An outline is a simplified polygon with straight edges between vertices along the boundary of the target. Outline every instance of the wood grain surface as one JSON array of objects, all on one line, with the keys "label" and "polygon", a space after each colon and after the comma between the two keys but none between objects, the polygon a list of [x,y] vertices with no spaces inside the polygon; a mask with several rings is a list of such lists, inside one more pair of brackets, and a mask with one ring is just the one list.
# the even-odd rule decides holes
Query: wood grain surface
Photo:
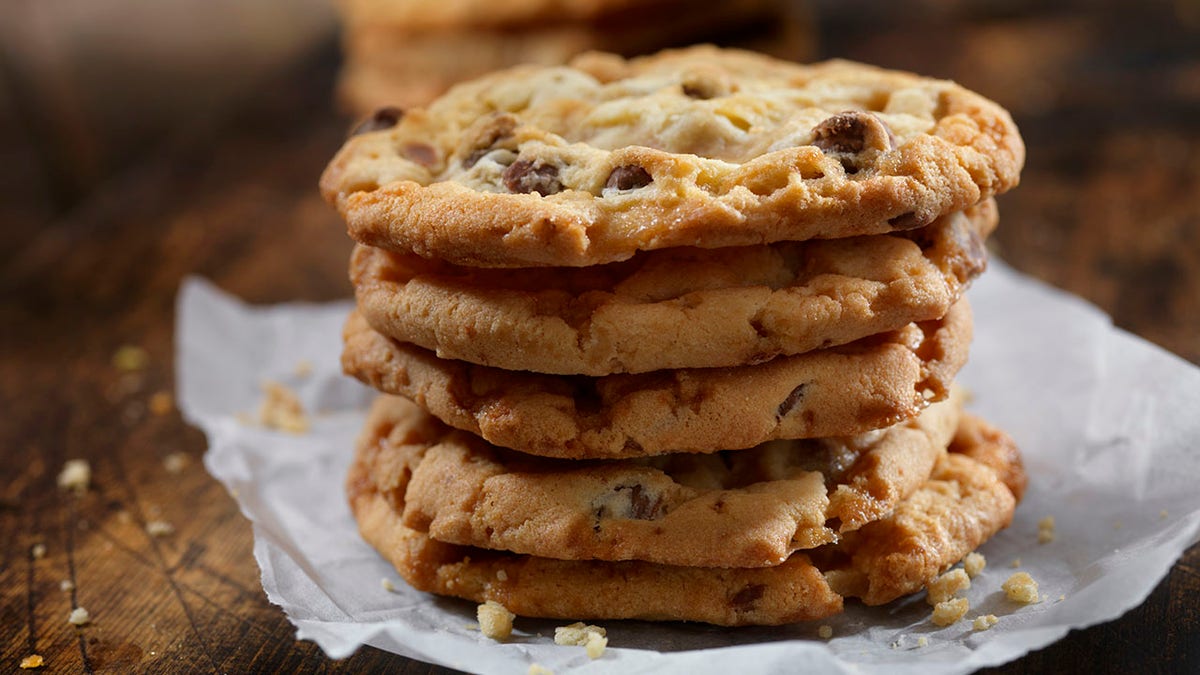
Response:
[{"label": "wood grain surface", "polygon": [[[329,111],[336,51],[330,46],[263,88],[263,95],[220,124],[220,134],[184,137],[152,161],[114,180],[65,219],[4,223],[0,272],[0,672],[15,672],[23,656],[44,655],[47,672],[450,672],[366,647],[340,663],[328,660],[312,643],[295,641],[293,628],[263,594],[252,552],[252,530],[230,497],[202,468],[203,438],[174,412],[150,404],[156,393],[173,391],[173,304],[179,281],[198,273],[252,303],[346,298],[345,263],[350,247],[338,218],[316,195],[315,178],[342,139],[346,123]],[[1039,10],[1031,3],[997,14],[987,2],[925,26],[923,16],[855,22],[854,1],[823,19],[823,51],[951,77],[1012,107],[1031,150],[1022,186],[1003,199],[998,252],[1017,268],[1089,299],[1113,315],[1116,323],[1200,364],[1200,37],[1185,3],[1120,6],[1101,14]],[[1073,633],[1050,647],[988,672],[1200,672],[1200,548],[1191,549],[1144,603],[1116,621]],[[54,478],[67,458],[88,458],[94,472],[91,489],[81,497],[56,489]],[[113,366],[112,355],[124,344],[146,349],[148,365],[131,373]],[[94,620],[81,630],[66,623],[70,611],[82,605]],[[156,519],[174,524],[175,533],[155,538],[144,525]],[[163,461],[178,452],[189,460],[180,469]]]}]

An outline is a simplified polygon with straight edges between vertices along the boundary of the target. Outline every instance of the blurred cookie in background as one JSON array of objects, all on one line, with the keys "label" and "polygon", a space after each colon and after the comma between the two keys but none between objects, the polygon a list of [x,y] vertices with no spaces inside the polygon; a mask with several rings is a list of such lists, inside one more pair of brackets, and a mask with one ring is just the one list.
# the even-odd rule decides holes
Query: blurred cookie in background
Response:
[{"label": "blurred cookie in background", "polygon": [[596,50],[628,55],[649,53],[662,48],[704,42],[755,49],[794,61],[814,56],[813,19],[804,4],[778,0],[717,0],[700,4],[679,0],[532,0],[510,3],[487,3],[480,0],[342,0],[337,3],[343,26],[342,46],[344,61],[337,92],[338,105],[347,113],[361,117],[383,106],[411,107],[425,104],[454,84],[503,67],[525,63],[557,65],[584,51]]}]

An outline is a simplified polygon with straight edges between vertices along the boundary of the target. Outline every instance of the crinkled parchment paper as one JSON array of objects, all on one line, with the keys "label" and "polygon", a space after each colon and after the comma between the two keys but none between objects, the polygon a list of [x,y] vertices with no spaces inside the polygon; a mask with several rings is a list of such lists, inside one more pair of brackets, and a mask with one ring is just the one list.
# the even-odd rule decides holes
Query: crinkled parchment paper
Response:
[{"label": "crinkled parchment paper", "polygon": [[[724,629],[701,625],[606,621],[611,646],[601,659],[590,662],[582,648],[553,645],[553,627],[567,622],[519,619],[513,639],[501,645],[473,630],[475,605],[413,592],[357,534],[341,485],[370,392],[339,374],[340,326],[350,304],[248,307],[200,280],[187,280],[180,293],[177,337],[178,399],[188,419],[206,432],[210,445],[204,464],[230,491],[253,524],[255,554],[268,598],[283,608],[301,638],[315,641],[332,657],[344,657],[364,643],[417,659],[470,671],[523,674],[534,661],[559,673],[748,672],[962,673],[1007,661],[1061,638],[1067,631],[1112,619],[1142,602],[1200,530],[1200,369],[1112,326],[1107,316],[1085,302],[1030,280],[997,263],[969,292],[977,323],[970,363],[960,377],[975,395],[971,407],[1012,434],[1023,449],[1031,485],[1011,527],[982,548],[989,566],[966,593],[972,607],[965,620],[942,630],[929,623],[929,608],[920,597],[875,609],[848,602],[845,614],[826,621],[776,628]],[[245,423],[262,399],[261,383],[271,379],[294,389],[313,416],[313,429],[303,436],[274,431]],[[1015,560],[1040,583],[1043,601],[1026,607],[1007,601],[1000,589]],[[1057,539],[1039,545],[1037,522],[1047,515],[1056,518]],[[992,630],[972,632],[971,618],[988,612],[1000,618]],[[818,623],[831,624],[835,636],[828,641],[817,638]],[[384,578],[395,581],[394,593],[381,587]]]}]

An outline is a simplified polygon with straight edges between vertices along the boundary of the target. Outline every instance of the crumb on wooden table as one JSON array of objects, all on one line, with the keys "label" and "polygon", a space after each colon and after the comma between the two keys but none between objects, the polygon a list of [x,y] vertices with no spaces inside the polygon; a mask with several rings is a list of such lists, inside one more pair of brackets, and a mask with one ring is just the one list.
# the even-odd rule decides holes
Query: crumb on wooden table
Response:
[{"label": "crumb on wooden table", "polygon": [[190,458],[186,453],[177,451],[171,453],[164,457],[163,464],[166,471],[171,474],[180,474],[186,466],[190,463]]},{"label": "crumb on wooden table", "polygon": [[40,542],[34,544],[31,548],[30,553],[34,559],[40,559],[44,557],[47,550],[45,544]]},{"label": "crumb on wooden table", "polygon": [[34,669],[43,667],[45,664],[44,658],[38,654],[33,654],[23,658],[18,666],[22,669]]},{"label": "crumb on wooden table", "polygon": [[158,416],[162,416],[171,412],[174,407],[173,395],[167,391],[160,391],[155,393],[150,397],[148,405],[151,412]]},{"label": "crumb on wooden table", "polygon": [[111,358],[112,365],[119,370],[127,372],[132,372],[145,369],[149,363],[149,356],[147,351],[138,345],[127,344],[119,347],[113,354]]},{"label": "crumb on wooden table", "polygon": [[57,484],[60,489],[71,490],[79,494],[86,492],[90,484],[91,478],[91,468],[89,462],[84,459],[71,459],[66,462],[57,477]]},{"label": "crumb on wooden table", "polygon": [[71,624],[77,626],[83,626],[88,624],[92,621],[89,612],[84,607],[80,606],[72,610],[67,620]]},{"label": "crumb on wooden table", "polygon": [[165,537],[175,533],[175,527],[169,522],[162,520],[153,520],[146,523],[145,530],[151,537]]}]

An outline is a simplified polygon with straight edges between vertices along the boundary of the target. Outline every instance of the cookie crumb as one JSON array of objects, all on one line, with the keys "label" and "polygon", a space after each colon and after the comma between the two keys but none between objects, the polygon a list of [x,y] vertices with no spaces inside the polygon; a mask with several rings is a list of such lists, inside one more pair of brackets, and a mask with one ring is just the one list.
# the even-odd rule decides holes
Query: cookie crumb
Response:
[{"label": "cookie crumb", "polygon": [[832,626],[828,625],[821,625],[818,629],[818,636],[823,639],[828,640],[832,638],[833,634],[833,630]]},{"label": "cookie crumb", "polygon": [[528,675],[554,675],[553,671],[548,668],[537,663],[533,663],[529,666]]},{"label": "cookie crumb", "polygon": [[127,510],[123,509],[116,513],[116,517],[118,521],[123,524],[129,524],[133,522],[133,518],[131,513]]},{"label": "cookie crumb", "polygon": [[1038,541],[1041,545],[1055,540],[1055,520],[1053,516],[1047,516],[1038,521]]},{"label": "cookie crumb", "polygon": [[147,351],[140,346],[127,344],[120,347],[114,352],[111,358],[112,365],[119,370],[127,372],[131,372],[143,370],[149,363],[149,356]]},{"label": "cookie crumb", "polygon": [[1066,597],[1065,594],[1061,594],[1058,599],[1059,603],[1060,602],[1064,601]]},{"label": "cookie crumb", "polygon": [[63,579],[60,583],[59,587],[62,592],[69,592],[75,590],[76,586],[74,582],[70,579]]},{"label": "cookie crumb", "polygon": [[981,554],[977,552],[968,553],[963,562],[963,568],[969,578],[975,578],[986,568],[986,558]]},{"label": "cookie crumb", "polygon": [[1022,567],[1021,566],[1021,560],[1020,558],[1017,558],[1013,559],[1009,566],[1014,569]]},{"label": "cookie crumb", "polygon": [[145,530],[151,537],[164,537],[174,534],[175,530],[174,526],[168,522],[161,520],[153,520],[146,523]]},{"label": "cookie crumb", "polygon": [[296,394],[285,386],[275,382],[266,382],[263,386],[265,397],[259,409],[259,421],[266,427],[297,434],[302,434],[308,432],[310,424],[309,420]]},{"label": "cookie crumb", "polygon": [[57,478],[57,484],[60,489],[71,490],[79,494],[86,492],[90,484],[91,476],[91,468],[87,460],[81,459],[72,459],[67,461]]},{"label": "cookie crumb", "polygon": [[312,375],[313,371],[313,365],[311,361],[307,359],[302,359],[296,363],[293,373],[297,378],[306,378]]},{"label": "cookie crumb", "polygon": [[931,616],[931,619],[934,624],[941,627],[952,625],[962,618],[970,608],[968,598],[955,598],[938,603],[935,607]]},{"label": "cookie crumb", "polygon": [[390,579],[386,578],[381,578],[381,586],[385,591],[390,592],[395,592],[396,588],[394,584]]},{"label": "cookie crumb", "polygon": [[1164,509],[1160,511],[1159,516],[1160,519],[1166,519],[1168,516],[1168,509]]},{"label": "cookie crumb", "polygon": [[976,617],[973,622],[973,630],[978,631],[985,631],[996,625],[998,623],[998,619],[995,615],[989,614]]},{"label": "cookie crumb", "polygon": [[928,604],[935,606],[942,604],[951,599],[960,591],[969,589],[971,585],[968,573],[963,569],[955,569],[947,572],[928,583],[926,587]]},{"label": "cookie crumb", "polygon": [[44,557],[46,553],[46,546],[42,543],[35,543],[31,548],[31,554],[34,559],[40,559]]},{"label": "cookie crumb", "polygon": [[923,648],[927,646],[929,642],[927,636],[920,636],[917,641],[917,648]]},{"label": "cookie crumb", "polygon": [[1026,572],[1016,572],[1002,584],[1002,588],[1009,600],[1025,604],[1030,604],[1038,601],[1038,586],[1035,580]]},{"label": "cookie crumb", "polygon": [[608,640],[606,636],[592,631],[588,636],[585,646],[585,650],[588,657],[592,660],[600,658],[603,654],[608,644]]},{"label": "cookie crumb", "polygon": [[1124,523],[1120,520],[1115,520],[1112,525],[1112,526],[1114,530],[1118,530],[1122,529]]},{"label": "cookie crumb", "polygon": [[554,640],[557,645],[584,646],[590,659],[597,659],[603,654],[608,642],[605,628],[593,625],[586,625],[580,621],[566,626],[556,627]]},{"label": "cookie crumb", "polygon": [[81,606],[73,609],[67,620],[71,624],[77,626],[83,626],[89,624],[91,620],[89,612]]},{"label": "cookie crumb", "polygon": [[514,615],[501,604],[491,600],[477,607],[477,618],[482,633],[489,638],[498,641],[505,640],[511,635]]},{"label": "cookie crumb", "polygon": [[162,416],[171,412],[174,407],[173,395],[167,391],[158,391],[150,397],[148,406],[151,412],[158,416]]},{"label": "cookie crumb", "polygon": [[502,582],[509,580],[507,573],[503,568],[496,571],[496,579]]},{"label": "cookie crumb", "polygon": [[190,460],[187,454],[182,452],[173,452],[164,457],[163,461],[163,465],[166,471],[171,474],[180,474],[188,464]]},{"label": "cookie crumb", "polygon": [[20,663],[19,667],[22,669],[33,669],[42,667],[45,665],[44,658],[38,654],[33,654],[23,658]]}]

